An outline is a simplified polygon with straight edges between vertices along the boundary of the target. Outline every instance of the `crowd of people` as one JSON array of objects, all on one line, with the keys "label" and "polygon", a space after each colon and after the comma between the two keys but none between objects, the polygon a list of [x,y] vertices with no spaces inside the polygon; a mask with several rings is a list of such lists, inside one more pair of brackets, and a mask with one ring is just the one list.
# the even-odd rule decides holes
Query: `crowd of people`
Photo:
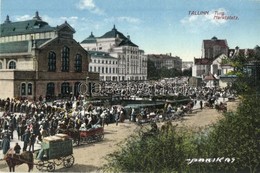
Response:
[{"label": "crowd of people", "polygon": [[[19,140],[23,141],[23,146],[19,149],[23,151],[28,150],[34,152],[34,146],[36,142],[41,142],[44,137],[55,134],[67,129],[73,129],[78,130],[94,128],[94,127],[107,125],[112,122],[118,124],[118,122],[124,122],[124,119],[129,118],[129,120],[135,122],[138,118],[137,113],[147,118],[152,113],[158,114],[158,110],[151,108],[144,108],[139,110],[139,113],[134,107],[127,111],[123,106],[117,105],[106,105],[94,106],[91,104],[84,105],[81,99],[72,99],[61,102],[56,102],[48,103],[43,99],[38,99],[38,101],[31,101],[24,99],[19,99],[21,100],[6,98],[8,99],[0,99],[0,109],[3,113],[3,115],[0,119],[0,125],[3,152],[5,154],[10,146],[10,142],[13,138],[13,133],[16,129]],[[187,83],[187,78],[174,78],[176,79],[147,82],[129,82],[125,85],[117,83],[107,83],[107,86],[98,92],[107,93],[120,94],[121,97],[139,97],[152,94],[155,95],[181,95],[189,97],[192,101],[190,104],[191,108],[199,101],[202,110],[202,100],[214,104],[218,99],[220,97],[230,94],[230,91],[216,88],[190,87]],[[165,113],[170,114],[183,111],[186,105],[180,105],[175,107],[170,104],[167,104],[164,109]]]}]

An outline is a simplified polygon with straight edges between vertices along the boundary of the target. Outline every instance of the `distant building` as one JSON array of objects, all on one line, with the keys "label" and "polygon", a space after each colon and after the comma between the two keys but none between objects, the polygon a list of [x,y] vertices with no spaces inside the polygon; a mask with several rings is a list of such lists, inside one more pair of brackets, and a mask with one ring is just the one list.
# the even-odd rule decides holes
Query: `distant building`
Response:
[{"label": "distant building", "polygon": [[[106,56],[114,57],[117,61],[117,65],[116,74],[110,73],[109,69],[108,64],[104,63],[104,64],[100,63],[99,66],[103,66],[104,69],[108,68],[108,72],[103,73],[104,78],[100,80],[104,80],[122,81],[129,80],[147,80],[147,58],[143,50],[139,49],[139,47],[130,40],[130,36],[126,36],[117,30],[115,26],[109,31],[100,37],[95,37],[92,32],[88,38],[84,39],[81,43],[82,47],[88,51],[94,51],[107,52]],[[89,66],[94,68],[93,59]],[[111,75],[111,78],[107,77]]]},{"label": "distant building", "polygon": [[0,47],[0,84],[1,98],[14,97],[19,98],[24,97],[30,99],[38,99],[40,96],[45,97],[64,97],[79,96],[79,85],[86,82],[86,77],[92,78],[96,78],[99,76],[92,74],[92,75],[88,73],[88,67],[89,59],[87,51],[73,39],[74,29],[66,22],[55,27],[50,26],[47,22],[43,21],[37,11],[35,16],[30,20],[15,22],[11,22],[8,15],[4,24],[1,24]]},{"label": "distant building", "polygon": [[[232,64],[228,63],[228,59],[238,57],[236,56],[250,57],[257,57],[257,49],[260,50],[259,46],[254,49],[239,49],[238,45],[235,49],[228,49],[228,45],[226,40],[218,40],[215,36],[210,40],[203,40],[202,47],[202,58],[194,58],[194,65],[192,69],[192,75],[194,79],[191,80],[193,84],[199,84],[197,83],[203,84],[203,82],[196,82],[196,80],[202,80],[206,86],[216,86],[225,87],[229,86],[236,80],[237,76],[233,75],[230,75],[230,72],[235,70]],[[259,71],[259,62],[253,58],[253,61],[249,59],[247,60],[250,62],[244,65],[244,69],[248,74],[251,77],[256,79],[260,78],[257,71]]]},{"label": "distant building", "polygon": [[148,54],[147,56],[150,61],[154,62],[156,69],[160,69],[164,67],[168,69],[172,69],[174,68],[180,71],[182,70],[182,59],[180,57],[176,56],[174,57],[170,55],[172,54]]},{"label": "distant building", "polygon": [[192,76],[195,78],[191,81],[196,84],[203,84],[203,82],[193,82],[197,80],[201,80],[205,82],[206,86],[215,86],[217,78],[215,77],[219,74],[221,74],[221,70],[217,64],[219,60],[220,59],[224,56],[228,56],[229,50],[227,42],[227,40],[223,39],[218,39],[217,37],[213,37],[209,40],[203,40],[202,43],[202,54],[201,58],[194,58],[194,64],[192,68]]},{"label": "distant building", "polygon": [[207,40],[203,40],[202,43],[202,57],[200,58],[194,58],[194,65],[192,71],[192,76],[201,77],[208,75],[210,75],[209,74],[211,70],[211,65],[213,61],[219,57],[219,56],[224,55],[228,56],[229,50],[227,42],[225,39],[219,39],[216,37],[211,38],[213,39]]},{"label": "distant building", "polygon": [[228,57],[228,52],[229,48],[226,39],[219,39],[216,37],[211,38],[213,39],[207,40],[203,40],[202,45],[202,56],[201,58],[211,59],[215,59],[222,54],[227,55]]},{"label": "distant building", "polygon": [[192,76],[201,77],[205,76],[205,75],[209,74],[210,70],[210,67],[212,63],[214,60],[214,59],[198,58],[194,58],[194,65],[192,69]]}]

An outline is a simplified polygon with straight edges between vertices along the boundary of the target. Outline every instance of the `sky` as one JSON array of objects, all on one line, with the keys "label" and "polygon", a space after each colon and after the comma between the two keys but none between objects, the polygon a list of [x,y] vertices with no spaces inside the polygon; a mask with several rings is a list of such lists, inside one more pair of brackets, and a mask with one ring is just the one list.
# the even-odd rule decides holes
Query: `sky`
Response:
[{"label": "sky", "polygon": [[237,46],[241,48],[253,48],[257,45],[260,45],[260,0],[0,0],[1,4],[1,24],[5,21],[7,14],[12,22],[32,19],[37,10],[41,18],[52,26],[62,25],[66,20],[76,31],[74,35],[74,39],[80,42],[89,36],[93,32],[94,36],[99,37],[112,29],[114,24],[118,31],[123,33],[125,36],[130,35],[131,41],[139,46],[139,49],[145,50],[145,54],[167,54],[171,53],[172,56],[178,56],[184,61],[192,61],[196,58],[200,58],[202,54],[201,49],[203,40],[210,39],[215,36],[219,39],[226,39],[228,43],[229,48],[234,48]]}]

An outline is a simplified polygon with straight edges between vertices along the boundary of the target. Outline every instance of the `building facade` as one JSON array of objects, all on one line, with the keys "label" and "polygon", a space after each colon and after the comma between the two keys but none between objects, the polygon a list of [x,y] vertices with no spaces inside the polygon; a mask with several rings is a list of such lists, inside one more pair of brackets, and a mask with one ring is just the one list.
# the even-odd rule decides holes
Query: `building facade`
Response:
[{"label": "building facade", "polygon": [[182,59],[180,57],[176,56],[174,57],[170,55],[172,54],[150,54],[146,56],[148,57],[148,59],[153,62],[156,68],[156,69],[160,69],[164,67],[168,69],[172,69],[174,68],[180,71],[182,70]]},{"label": "building facade", "polygon": [[96,51],[88,51],[90,55],[91,59],[91,61],[89,64],[89,72],[98,73],[99,73],[99,80],[102,81],[117,81],[118,73],[118,62],[117,58],[115,58],[109,55],[110,54],[106,52]]},{"label": "building facade", "polygon": [[[118,81],[133,80],[147,80],[147,58],[143,50],[139,49],[139,47],[130,40],[130,36],[126,36],[117,30],[115,26],[114,26],[111,31],[107,32],[103,36],[99,37],[95,37],[92,32],[89,37],[85,39],[81,42],[81,46],[88,51],[97,51],[109,54],[110,58],[113,57],[117,60],[117,71],[116,69],[117,75],[109,72],[111,71],[109,70],[100,76],[108,76],[102,79],[105,81],[110,80],[114,81],[114,80]],[[105,64],[99,63],[100,68],[109,69],[108,64],[104,63]],[[89,65],[94,67],[94,59],[91,54],[92,61]],[[111,75],[111,78],[107,77]]]},{"label": "building facade", "polygon": [[88,73],[89,56],[85,49],[73,39],[74,29],[66,22],[56,27],[52,27],[46,22],[41,19],[37,11],[34,18],[31,20],[16,22],[11,22],[8,15],[4,24],[1,24],[0,47],[0,88],[1,92],[0,97],[3,98],[9,97],[35,99],[39,98],[40,96],[49,98],[58,97],[69,97],[79,95],[79,88],[81,84],[86,82],[86,77],[92,78],[96,78],[96,75]]},{"label": "building facade", "polygon": [[203,40],[202,45],[202,58],[213,59],[215,59],[222,54],[229,56],[228,55],[228,51],[229,49],[228,44],[226,39],[218,39],[218,38],[214,36],[209,40]]},{"label": "building facade", "polygon": [[229,48],[228,45],[227,40],[223,39],[219,39],[216,37],[212,37],[211,39],[205,40],[202,41],[202,54],[201,58],[194,58],[194,65],[192,71],[192,76],[201,77],[205,76],[210,74],[211,70],[211,65],[213,61],[223,55],[228,56],[229,52]]}]

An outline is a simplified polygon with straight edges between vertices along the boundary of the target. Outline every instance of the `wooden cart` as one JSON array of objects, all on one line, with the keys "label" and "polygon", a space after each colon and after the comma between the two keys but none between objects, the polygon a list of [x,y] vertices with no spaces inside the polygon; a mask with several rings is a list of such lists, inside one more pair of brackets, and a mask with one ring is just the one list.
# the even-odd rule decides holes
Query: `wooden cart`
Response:
[{"label": "wooden cart", "polygon": [[41,171],[47,171],[52,172],[55,170],[55,166],[59,166],[59,165],[63,164],[64,167],[68,168],[72,166],[73,166],[75,160],[73,154],[73,149],[72,140],[65,134],[56,134],[55,136],[51,136],[44,138],[42,143],[41,144],[41,149],[37,152],[36,157],[37,160],[39,160],[37,164],[36,163],[36,168]]},{"label": "wooden cart", "polygon": [[79,142],[84,143],[89,143],[103,140],[104,136],[104,128],[102,127],[96,127],[98,128],[94,128],[86,130],[82,130],[78,131],[80,132],[80,139],[81,141]]}]

